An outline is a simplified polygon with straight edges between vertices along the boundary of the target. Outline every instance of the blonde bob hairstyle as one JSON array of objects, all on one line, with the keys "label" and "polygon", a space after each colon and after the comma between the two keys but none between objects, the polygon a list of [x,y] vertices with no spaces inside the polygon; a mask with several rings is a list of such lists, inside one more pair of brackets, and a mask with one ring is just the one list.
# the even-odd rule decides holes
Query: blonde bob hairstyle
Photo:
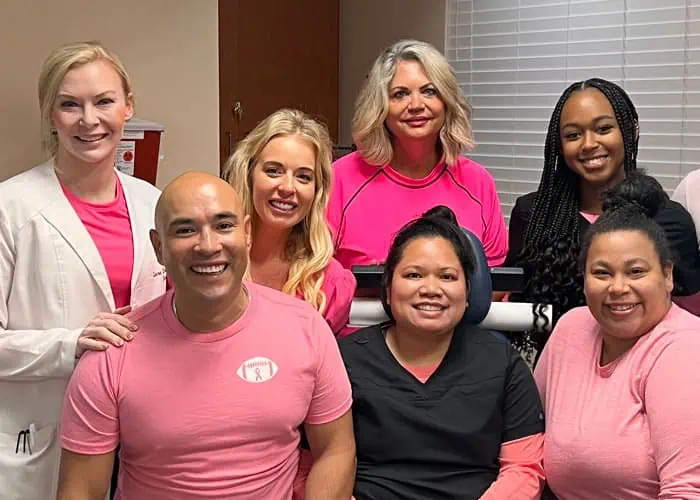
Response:
[{"label": "blonde bob hairstyle", "polygon": [[291,264],[287,280],[281,291],[292,296],[299,294],[319,312],[323,313],[326,306],[326,297],[321,288],[324,278],[326,268],[332,259],[333,247],[331,236],[325,217],[331,184],[331,174],[332,148],[328,130],[325,126],[301,111],[290,109],[280,109],[261,121],[238,145],[223,167],[222,175],[237,191],[242,201],[245,212],[251,216],[253,225],[256,224],[252,197],[253,183],[253,171],[264,148],[272,139],[282,136],[298,136],[310,143],[315,148],[315,193],[310,211],[306,218],[294,227],[287,242],[286,254]]},{"label": "blonde bob hairstyle", "polygon": [[440,150],[447,164],[454,165],[462,152],[474,146],[471,122],[471,108],[462,94],[455,73],[443,55],[429,43],[413,40],[402,40],[385,49],[375,61],[366,81],[357,98],[352,123],[352,131],[353,139],[365,161],[372,165],[380,166],[389,163],[393,156],[391,134],[384,124],[388,114],[389,96],[389,88],[396,73],[398,63],[404,61],[416,61],[422,66],[428,78],[432,82],[445,106],[445,122],[439,134],[439,142]]},{"label": "blonde bob hairstyle", "polygon": [[110,64],[121,79],[125,100],[133,106],[133,93],[131,81],[124,67],[117,56],[107,51],[99,42],[91,41],[64,45],[54,50],[43,63],[38,81],[38,95],[41,117],[41,135],[43,148],[50,158],[56,155],[58,147],[58,137],[53,129],[52,120],[52,114],[58,92],[65,75],[73,69],[98,60],[104,60]]}]

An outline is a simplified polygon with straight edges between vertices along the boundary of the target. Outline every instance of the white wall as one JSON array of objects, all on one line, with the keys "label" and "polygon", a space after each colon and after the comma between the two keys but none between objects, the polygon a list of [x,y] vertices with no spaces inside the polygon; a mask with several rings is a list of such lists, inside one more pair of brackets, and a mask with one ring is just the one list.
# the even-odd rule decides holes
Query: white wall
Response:
[{"label": "white wall", "polygon": [[85,40],[99,40],[122,59],[134,83],[136,99],[136,117],[161,123],[167,128],[160,151],[164,156],[157,183],[162,186],[179,173],[189,170],[203,170],[218,174],[218,45],[217,0],[121,0],[117,2],[104,0],[0,0],[0,66],[3,70],[0,80],[0,181],[5,179],[44,160],[40,147],[38,102],[36,95],[36,82],[42,61],[54,47],[64,43]]},{"label": "white wall", "polygon": [[340,29],[340,114],[339,134],[341,146],[351,144],[351,122],[355,100],[363,82],[372,64],[383,48],[398,40],[410,38],[424,41],[432,44],[444,53],[446,11],[446,0],[341,0]]},{"label": "white wall", "polygon": [[[36,82],[41,62],[55,46],[73,41],[97,39],[120,56],[134,82],[137,103],[136,117],[165,124],[166,130],[161,150],[164,157],[157,182],[161,187],[179,173],[190,170],[218,171],[218,45],[217,0],[122,0],[118,2],[103,0],[0,0],[0,66],[3,70],[0,80],[0,181],[43,161],[39,138],[39,116],[36,92]],[[445,35],[445,0],[341,0],[340,61],[340,144],[351,143],[350,125],[355,98],[373,61],[384,47],[405,37],[425,40],[443,51]]]}]

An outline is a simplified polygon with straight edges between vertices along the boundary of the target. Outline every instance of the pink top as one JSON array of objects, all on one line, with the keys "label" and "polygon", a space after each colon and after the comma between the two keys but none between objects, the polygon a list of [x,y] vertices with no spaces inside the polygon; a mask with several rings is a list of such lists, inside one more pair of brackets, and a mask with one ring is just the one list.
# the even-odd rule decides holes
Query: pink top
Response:
[{"label": "pink top", "polygon": [[328,219],[334,238],[336,257],[343,266],[378,264],[384,262],[393,238],[401,227],[436,205],[446,205],[454,211],[460,225],[472,231],[482,242],[490,267],[502,264],[507,253],[508,236],[493,178],[482,166],[464,157],[459,157],[457,165],[449,167],[441,161],[424,179],[414,179],[404,176],[388,165],[381,167],[371,166],[364,161],[358,152],[354,152],[334,162],[333,183],[328,210]]},{"label": "pink top", "polygon": [[604,366],[600,366],[602,339],[598,325],[587,307],[575,308],[564,315],[557,324],[536,367],[535,378],[542,397],[546,424],[544,463],[547,482],[560,500],[700,499],[700,412],[698,354],[700,350],[700,319],[674,305],[662,321],[620,358]]},{"label": "pink top", "polygon": [[116,308],[122,307],[130,304],[134,254],[131,225],[126,200],[121,183],[117,176],[116,189],[116,198],[111,202],[104,204],[90,203],[79,198],[61,184],[64,194],[95,243],[103,262],[110,284]]},{"label": "pink top", "polygon": [[440,365],[441,361],[433,365],[423,366],[419,366],[407,365],[403,363],[400,363],[402,367],[406,369],[412,375],[422,383],[426,383],[427,381],[437,369]]},{"label": "pink top", "polygon": [[255,500],[290,500],[299,458],[299,426],[304,423],[319,424],[330,422],[345,414],[351,406],[351,389],[335,339],[320,315],[304,302],[265,287],[249,284],[250,303],[241,318],[223,331],[201,334],[185,330],[172,311],[173,290],[136,310],[129,317],[140,326],[134,341],[118,349],[89,353],[82,357],[69,383],[62,416],[62,446],[73,452],[87,455],[109,453],[121,443],[121,463],[117,499],[182,500],[193,498]]},{"label": "pink top", "polygon": [[337,335],[345,328],[349,320],[350,310],[356,287],[356,281],[354,276],[351,271],[344,269],[336,259],[332,259],[325,270],[324,279],[321,289],[326,294],[326,304],[323,316],[333,332]]},{"label": "pink top", "polygon": [[596,221],[600,216],[600,215],[582,211],[579,211],[580,215],[588,222],[591,224],[595,223]]}]

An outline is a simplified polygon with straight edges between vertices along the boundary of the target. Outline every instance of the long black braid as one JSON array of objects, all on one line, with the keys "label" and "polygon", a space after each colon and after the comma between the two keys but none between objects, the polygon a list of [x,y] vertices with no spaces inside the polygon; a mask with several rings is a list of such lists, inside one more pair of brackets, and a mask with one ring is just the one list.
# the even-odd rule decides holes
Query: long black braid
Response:
[{"label": "long black braid", "polygon": [[[537,304],[551,304],[553,308],[553,320],[554,324],[567,311],[585,303],[583,292],[583,277],[577,265],[581,244],[579,235],[580,177],[567,166],[562,154],[560,131],[561,113],[566,102],[573,93],[588,88],[595,88],[602,92],[610,102],[622,134],[624,146],[624,172],[635,171],[638,146],[638,115],[631,100],[625,91],[614,83],[602,79],[595,78],[575,83],[566,89],[559,99],[550,119],[544,150],[544,168],[525,234],[522,251],[517,260],[517,265],[526,269],[526,286],[522,294],[518,294],[514,299]],[[534,332],[527,332],[522,339],[515,339],[515,343],[541,350],[549,335]],[[541,316],[538,307],[534,306],[535,316]]]}]

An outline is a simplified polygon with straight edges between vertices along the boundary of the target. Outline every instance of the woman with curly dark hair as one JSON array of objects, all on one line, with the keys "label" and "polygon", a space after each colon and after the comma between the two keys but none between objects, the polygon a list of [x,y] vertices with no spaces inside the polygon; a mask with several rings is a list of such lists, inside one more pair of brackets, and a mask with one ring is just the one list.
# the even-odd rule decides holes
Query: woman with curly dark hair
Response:
[{"label": "woman with curly dark hair", "polygon": [[[526,286],[522,294],[514,295],[513,300],[552,305],[554,324],[566,311],[585,304],[582,275],[576,266],[583,234],[602,212],[604,193],[625,188],[619,184],[636,170],[639,135],[638,115],[634,105],[625,91],[614,83],[602,79],[595,78],[574,83],[565,90],[556,105],[550,120],[545,144],[543,173],[538,190],[518,198],[511,214],[509,233],[509,251],[505,265],[524,267],[526,274]],[[695,275],[700,267],[697,245],[693,243],[694,225],[688,213],[680,205],[666,198],[654,218],[664,230],[674,253],[676,285],[674,295],[688,296],[700,291],[700,279]],[[540,351],[547,339],[547,335],[528,333],[521,337],[514,342]],[[628,182],[637,182],[645,176],[634,176]]]}]

